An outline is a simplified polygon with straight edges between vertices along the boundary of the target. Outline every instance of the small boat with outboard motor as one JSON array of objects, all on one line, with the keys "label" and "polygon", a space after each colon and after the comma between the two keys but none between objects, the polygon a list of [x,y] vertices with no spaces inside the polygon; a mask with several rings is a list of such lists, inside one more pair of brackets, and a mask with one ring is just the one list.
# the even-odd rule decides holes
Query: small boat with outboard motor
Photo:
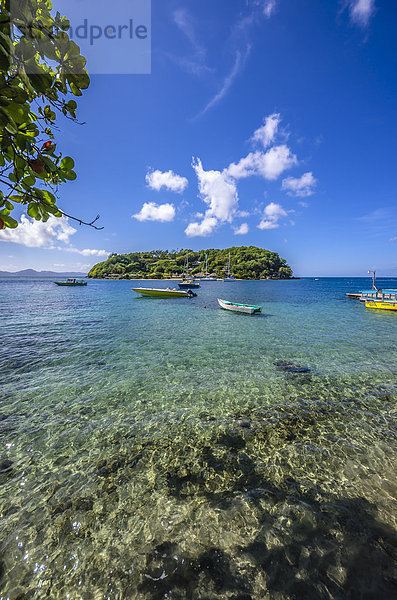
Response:
[{"label": "small boat with outboard motor", "polygon": [[179,297],[190,298],[198,296],[190,289],[186,290],[181,290],[166,288],[148,288],[140,287],[138,288],[132,288],[133,291],[144,296],[158,297],[162,298]]}]

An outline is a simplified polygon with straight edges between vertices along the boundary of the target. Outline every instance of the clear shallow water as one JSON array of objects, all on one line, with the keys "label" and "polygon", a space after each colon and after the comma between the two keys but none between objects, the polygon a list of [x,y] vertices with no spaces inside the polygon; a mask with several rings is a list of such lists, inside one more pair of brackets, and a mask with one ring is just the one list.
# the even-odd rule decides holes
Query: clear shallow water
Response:
[{"label": "clear shallow water", "polygon": [[[137,282],[90,281],[87,288],[58,288],[49,281],[2,281],[0,295],[0,511],[2,519],[0,546],[0,599],[146,599],[240,600],[320,598],[390,598],[396,596],[396,451],[395,402],[397,395],[397,314],[367,310],[355,301],[345,299],[345,292],[369,287],[368,280],[322,279],[279,282],[205,282],[194,300],[137,298],[131,289]],[[262,316],[237,315],[218,309],[216,297],[263,304]],[[307,373],[289,373],[279,360],[310,369]],[[397,281],[388,280],[387,287],[397,287]]]}]

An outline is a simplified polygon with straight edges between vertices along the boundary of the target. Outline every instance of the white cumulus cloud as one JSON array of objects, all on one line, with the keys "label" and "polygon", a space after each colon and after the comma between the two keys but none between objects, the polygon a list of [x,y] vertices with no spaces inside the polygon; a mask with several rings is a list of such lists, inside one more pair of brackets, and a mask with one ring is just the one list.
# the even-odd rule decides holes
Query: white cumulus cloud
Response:
[{"label": "white cumulus cloud", "polygon": [[185,230],[185,234],[189,237],[206,236],[211,235],[214,231],[218,224],[218,220],[214,217],[209,216],[205,216],[201,222],[193,222],[189,224]]},{"label": "white cumulus cloud", "polygon": [[239,226],[240,227],[234,228],[234,234],[237,235],[244,235],[248,233],[249,231],[249,227],[247,223],[243,223]]},{"label": "white cumulus cloud", "polygon": [[254,152],[241,159],[238,163],[233,163],[228,167],[227,172],[230,176],[236,179],[244,178],[255,175],[260,176],[268,180],[275,180],[286,170],[297,164],[297,158],[285,144],[271,147],[266,153],[260,152]]},{"label": "white cumulus cloud", "polygon": [[312,195],[317,182],[311,171],[303,174],[300,178],[288,177],[282,181],[282,190],[286,191],[290,195],[294,195],[300,197],[306,197]]},{"label": "white cumulus cloud", "polygon": [[88,256],[92,256],[107,257],[110,253],[104,250],[90,249],[86,249],[80,250],[71,246],[63,246],[55,245],[56,242],[69,243],[69,238],[78,231],[69,225],[67,217],[58,218],[51,215],[47,222],[32,220],[22,213],[19,226],[14,229],[6,229],[0,231],[0,241],[15,243],[34,248],[45,248],[51,250],[56,250]]},{"label": "white cumulus cloud", "polygon": [[262,230],[270,229],[274,229],[279,227],[279,220],[283,217],[287,216],[287,213],[280,204],[274,203],[272,202],[266,206],[264,210],[264,216],[260,223],[259,222],[258,228]]},{"label": "white cumulus cloud", "polygon": [[232,222],[235,215],[238,204],[238,197],[236,185],[233,179],[231,179],[225,171],[222,172],[217,170],[205,171],[203,167],[200,158],[192,161],[192,166],[197,176],[200,195],[203,201],[207,204],[208,208],[205,213],[201,222],[194,222],[189,224],[185,231],[186,235],[189,237],[210,235],[220,222]]},{"label": "white cumulus cloud", "polygon": [[238,196],[235,182],[231,179],[225,171],[222,172],[214,170],[204,171],[201,160],[197,159],[191,163],[197,175],[200,195],[209,208],[205,215],[215,217],[221,221],[231,222],[238,205]]},{"label": "white cumulus cloud", "polygon": [[[224,223],[232,223],[236,217],[249,217],[249,211],[239,211],[238,180],[254,176],[260,177],[268,181],[276,180],[283,172],[298,164],[298,160],[296,156],[286,144],[274,144],[281,118],[279,113],[273,113],[266,117],[262,126],[255,131],[251,139],[264,148],[251,152],[236,162],[231,163],[222,170],[205,170],[200,159],[193,159],[192,166],[197,176],[199,193],[207,208],[204,213],[196,213],[195,221],[189,224],[185,231],[188,236],[210,235],[220,225]],[[307,196],[311,194],[316,181],[311,173],[306,173],[300,178],[286,178],[283,184],[284,188],[298,196]],[[260,225],[261,229],[277,228],[279,219],[287,214],[281,206],[271,203],[266,208]],[[244,223],[239,227],[234,228],[235,234],[245,234],[249,231],[248,224]],[[277,215],[270,212],[277,206],[281,212]]]},{"label": "white cumulus cloud", "polygon": [[177,193],[181,193],[185,190],[188,185],[188,179],[176,174],[171,170],[164,172],[159,170],[155,170],[150,172],[146,176],[146,180],[148,187],[154,190],[159,191],[163,188]]},{"label": "white cumulus cloud", "polygon": [[149,203],[144,203],[140,211],[131,216],[141,222],[146,221],[150,221],[169,222],[173,220],[175,216],[175,209],[173,204],[166,203],[166,204],[159,205],[153,202],[147,202]]},{"label": "white cumulus cloud", "polygon": [[278,129],[279,124],[281,120],[279,113],[274,113],[266,117],[264,125],[257,129],[254,133],[252,137],[253,140],[262,144],[264,148],[268,147],[274,140]]},{"label": "white cumulus cloud", "polygon": [[20,244],[29,247],[40,247],[53,248],[55,240],[68,243],[70,236],[74,235],[77,230],[69,225],[67,218],[63,217],[58,218],[51,215],[46,222],[29,219],[26,215],[22,214],[18,227],[14,229],[4,229],[0,231],[0,241]]}]

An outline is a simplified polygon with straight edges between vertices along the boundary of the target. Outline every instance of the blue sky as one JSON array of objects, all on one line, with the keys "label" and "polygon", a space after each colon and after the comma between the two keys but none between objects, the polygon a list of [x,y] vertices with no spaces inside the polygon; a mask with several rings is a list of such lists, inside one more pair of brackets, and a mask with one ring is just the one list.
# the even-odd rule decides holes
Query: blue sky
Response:
[{"label": "blue sky", "polygon": [[25,216],[15,232],[0,232],[0,271],[27,268],[84,271],[111,252],[157,249],[223,247],[254,244],[277,252],[289,262],[296,275],[362,275],[375,266],[379,275],[397,275],[397,173],[396,164],[397,4],[378,0],[297,0],[293,2],[285,0],[154,0],[151,7],[152,70],[150,75],[93,75],[91,86],[79,101],[79,125],[60,120],[59,148],[76,159],[77,180],[60,189],[60,206],[68,213],[88,220],[100,213],[101,232],[66,221],[33,224]]}]

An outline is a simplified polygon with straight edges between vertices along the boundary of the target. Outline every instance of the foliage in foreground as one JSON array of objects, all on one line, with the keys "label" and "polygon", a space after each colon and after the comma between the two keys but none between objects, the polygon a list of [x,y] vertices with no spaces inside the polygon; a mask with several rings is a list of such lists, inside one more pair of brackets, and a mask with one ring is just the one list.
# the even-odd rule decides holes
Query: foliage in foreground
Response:
[{"label": "foliage in foreground", "polygon": [[0,27],[0,229],[6,227],[16,228],[19,223],[11,216],[16,204],[26,205],[29,217],[46,222],[50,215],[61,217],[64,213],[57,205],[56,193],[60,184],[76,178],[73,158],[63,155],[57,148],[55,133],[57,113],[62,113],[65,117],[75,120],[77,105],[72,96],[82,96],[82,91],[88,87],[90,82],[85,66],[86,60],[80,54],[80,48],[68,37],[69,21],[58,13],[53,16],[51,0],[1,0]]},{"label": "foliage in foreground", "polygon": [[231,274],[238,278],[245,279],[275,278],[280,279],[289,279],[292,275],[292,271],[288,264],[277,253],[257,247],[252,246],[246,247],[242,246],[223,249],[211,249],[196,251],[183,249],[169,252],[161,250],[146,252],[138,252],[127,254],[113,254],[105,261],[94,266],[87,276],[94,278],[114,277],[119,278],[149,278],[158,279],[181,276],[184,271],[187,253],[189,257],[189,272],[194,275],[205,274],[205,260],[206,254],[208,259],[208,274],[224,277],[226,272],[230,253],[231,269]]}]

